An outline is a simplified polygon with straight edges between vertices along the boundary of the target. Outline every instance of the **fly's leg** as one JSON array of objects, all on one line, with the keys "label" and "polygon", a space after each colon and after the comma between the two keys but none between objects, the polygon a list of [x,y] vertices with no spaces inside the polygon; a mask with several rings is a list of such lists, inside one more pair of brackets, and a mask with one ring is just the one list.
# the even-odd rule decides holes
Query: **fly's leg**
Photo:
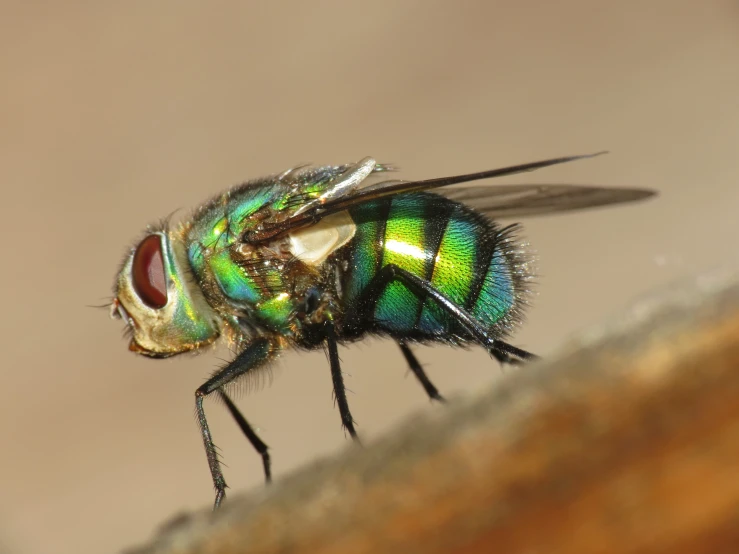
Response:
[{"label": "fly's leg", "polygon": [[358,441],[353,418],[349,409],[340,363],[334,326],[332,322],[327,322],[324,332],[327,346],[333,385],[334,394],[340,413],[342,425],[349,433],[353,440]]},{"label": "fly's leg", "polygon": [[408,345],[402,341],[398,341],[398,344],[410,368],[426,392],[430,399],[441,402],[445,402],[445,400],[440,394],[437,389],[430,380],[423,369],[421,365]]},{"label": "fly's leg", "polygon": [[536,359],[535,355],[511,345],[497,338],[490,336],[489,330],[464,309],[445,296],[427,281],[408,271],[401,268],[394,264],[388,264],[379,271],[366,287],[357,305],[368,306],[370,300],[376,300],[389,283],[396,280],[404,284],[416,295],[433,299],[440,308],[445,311],[467,330],[474,337],[476,341],[487,349],[492,356],[502,363],[519,364],[527,360]]},{"label": "fly's leg", "polygon": [[271,461],[267,446],[258,436],[233,402],[221,388],[218,392],[219,397],[223,400],[232,416],[244,434],[256,451],[260,454],[262,458],[265,476],[265,482],[271,483]]},{"label": "fly's leg", "polygon": [[504,342],[500,340],[496,340],[497,349],[489,352],[501,363],[507,363],[513,365],[521,365],[524,361],[538,359],[538,356]]},{"label": "fly's leg", "polygon": [[196,403],[196,412],[204,444],[206,455],[216,494],[214,509],[219,507],[225,495],[226,483],[222,473],[219,459],[207,421],[203,407],[203,401],[205,397],[212,393],[220,390],[235,379],[253,370],[275,355],[276,346],[267,339],[258,339],[253,342],[231,362],[227,366],[220,370],[195,391]]}]

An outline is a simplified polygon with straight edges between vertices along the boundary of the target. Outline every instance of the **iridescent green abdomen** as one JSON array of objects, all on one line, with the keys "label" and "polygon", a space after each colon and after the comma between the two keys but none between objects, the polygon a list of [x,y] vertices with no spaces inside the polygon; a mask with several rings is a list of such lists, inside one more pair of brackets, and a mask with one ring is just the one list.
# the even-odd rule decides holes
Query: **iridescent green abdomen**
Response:
[{"label": "iridescent green abdomen", "polygon": [[[491,221],[463,205],[431,193],[413,193],[373,201],[351,209],[350,214],[357,224],[356,235],[348,247],[348,270],[344,284],[346,305],[350,306],[356,303],[374,276],[387,264],[394,264],[421,277],[455,303],[464,308],[487,327],[504,332],[517,314],[523,291],[521,277],[524,260],[511,240],[510,229],[502,230]],[[466,338],[466,332],[434,303],[413,293],[403,283],[393,282],[386,286],[367,316],[377,330],[419,338]]]}]

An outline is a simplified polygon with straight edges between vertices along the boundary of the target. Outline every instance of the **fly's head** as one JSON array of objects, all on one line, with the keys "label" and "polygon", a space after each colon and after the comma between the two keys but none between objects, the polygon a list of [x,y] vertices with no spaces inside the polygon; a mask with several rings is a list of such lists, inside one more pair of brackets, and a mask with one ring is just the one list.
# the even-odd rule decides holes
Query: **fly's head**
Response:
[{"label": "fly's head", "polygon": [[115,284],[115,297],[111,306],[111,316],[122,319],[129,327],[132,337],[129,350],[151,357],[166,357],[200,348],[214,341],[221,334],[217,316],[194,281],[181,240],[163,231],[149,233],[125,259]]}]

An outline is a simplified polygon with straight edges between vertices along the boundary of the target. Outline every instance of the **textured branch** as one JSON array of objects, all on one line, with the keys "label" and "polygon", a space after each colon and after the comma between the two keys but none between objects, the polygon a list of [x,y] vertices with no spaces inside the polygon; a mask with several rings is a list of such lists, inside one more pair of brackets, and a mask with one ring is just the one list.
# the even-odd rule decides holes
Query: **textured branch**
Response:
[{"label": "textured branch", "polygon": [[527,367],[481,395],[452,403],[448,409],[416,417],[372,445],[350,448],[335,458],[301,470],[270,487],[247,496],[232,496],[219,513],[201,512],[170,523],[150,545],[130,552],[140,554],[320,553],[325,554],[473,552],[526,553],[738,553],[739,537],[739,280],[714,275],[640,303],[620,320],[591,330],[559,357]]}]

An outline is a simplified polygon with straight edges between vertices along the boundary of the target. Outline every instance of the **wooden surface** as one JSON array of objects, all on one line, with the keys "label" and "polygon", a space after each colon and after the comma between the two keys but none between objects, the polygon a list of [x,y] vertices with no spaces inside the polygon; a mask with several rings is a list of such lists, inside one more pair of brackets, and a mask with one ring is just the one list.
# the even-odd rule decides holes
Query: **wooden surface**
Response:
[{"label": "wooden surface", "polygon": [[557,357],[509,374],[500,384],[474,398],[458,399],[445,409],[414,418],[374,444],[349,448],[337,457],[307,468],[249,496],[231,496],[221,512],[189,514],[171,521],[149,545],[130,550],[128,554],[339,553],[571,553],[652,553],[729,554],[739,552],[739,283],[735,277],[714,275],[696,280],[638,303],[619,319],[587,332]]}]

